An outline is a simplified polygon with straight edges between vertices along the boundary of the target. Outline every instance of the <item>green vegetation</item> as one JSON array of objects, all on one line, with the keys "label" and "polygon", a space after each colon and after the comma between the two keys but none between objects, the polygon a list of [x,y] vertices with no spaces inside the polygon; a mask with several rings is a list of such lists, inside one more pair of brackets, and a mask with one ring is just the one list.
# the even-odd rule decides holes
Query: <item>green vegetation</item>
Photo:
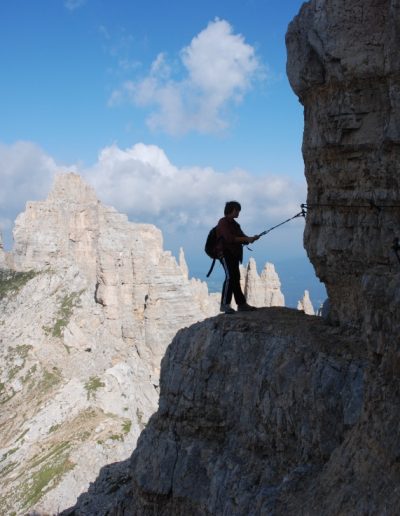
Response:
[{"label": "green vegetation", "polygon": [[20,496],[23,508],[27,509],[39,501],[45,493],[56,486],[60,481],[64,474],[73,469],[75,465],[69,460],[69,453],[71,444],[67,441],[58,444],[52,447],[48,452],[32,461],[29,465],[29,470],[39,468],[31,474],[29,479],[22,487]]},{"label": "green vegetation", "polygon": [[17,442],[23,439],[24,436],[28,433],[30,429],[29,428],[27,429],[17,438],[15,442]]},{"label": "green vegetation", "polygon": [[22,381],[24,384],[28,382],[28,380],[30,380],[32,376],[37,370],[37,364],[34,364],[26,373],[22,378]]},{"label": "green vegetation", "polygon": [[[52,335],[53,337],[62,338],[65,328],[68,324],[72,315],[74,308],[79,305],[79,300],[81,295],[83,291],[78,292],[74,292],[67,294],[61,299],[61,303],[56,316],[56,320],[52,328],[43,326],[43,329],[47,335]],[[67,349],[68,353],[70,351]]]},{"label": "green vegetation", "polygon": [[132,426],[132,422],[131,420],[127,420],[123,422],[122,428],[124,433],[126,434],[130,432]]},{"label": "green vegetation", "polygon": [[39,382],[37,386],[37,390],[41,393],[47,392],[53,387],[59,383],[60,383],[62,377],[60,372],[57,367],[53,367],[51,372],[46,369],[43,371],[43,375]]},{"label": "green vegetation", "polygon": [[108,437],[110,439],[114,441],[123,441],[125,437],[125,435],[129,433],[130,430],[132,425],[132,421],[128,419],[126,419],[122,424],[122,433],[113,434]]},{"label": "green vegetation", "polygon": [[22,289],[25,284],[39,274],[40,272],[31,270],[26,272],[20,272],[8,270],[0,270],[0,300],[10,295],[15,295]]},{"label": "green vegetation", "polygon": [[52,425],[48,431],[49,434],[57,431],[61,426],[61,424],[54,424],[56,425]]},{"label": "green vegetation", "polygon": [[10,462],[0,470],[0,478],[3,478],[7,476],[7,474],[11,472],[18,464],[17,462]]},{"label": "green vegetation", "polygon": [[7,458],[18,450],[18,446],[17,448],[14,448],[10,450],[4,454],[3,455],[0,460],[0,462],[2,462],[7,459]]},{"label": "green vegetation", "polygon": [[[8,381],[12,380],[20,370],[24,368],[27,355],[32,348],[32,345],[19,345],[15,348],[9,348],[9,353],[7,357],[7,361],[10,365],[9,366],[8,377]],[[15,362],[15,357],[19,357],[22,361],[18,364],[14,363],[11,366],[11,362]]]},{"label": "green vegetation", "polygon": [[114,441],[123,441],[124,438],[122,434],[114,434],[110,436],[109,435],[109,439],[113,440]]},{"label": "green vegetation", "polygon": [[87,392],[87,399],[95,398],[95,394],[98,389],[104,387],[105,387],[105,383],[101,381],[98,377],[94,376],[89,379],[85,384],[85,388]]},{"label": "green vegetation", "polygon": [[85,442],[86,441],[90,438],[91,434],[91,432],[89,431],[84,431],[80,433],[79,433],[77,437],[81,442]]}]

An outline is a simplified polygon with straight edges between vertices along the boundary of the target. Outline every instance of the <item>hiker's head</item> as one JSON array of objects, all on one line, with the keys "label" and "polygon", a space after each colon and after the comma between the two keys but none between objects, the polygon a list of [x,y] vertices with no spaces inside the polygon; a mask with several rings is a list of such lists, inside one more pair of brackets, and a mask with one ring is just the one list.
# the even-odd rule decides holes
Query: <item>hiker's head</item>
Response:
[{"label": "hiker's head", "polygon": [[224,215],[226,216],[234,214],[235,211],[237,217],[238,215],[241,210],[241,206],[239,202],[235,201],[230,201],[226,203],[224,211]]}]

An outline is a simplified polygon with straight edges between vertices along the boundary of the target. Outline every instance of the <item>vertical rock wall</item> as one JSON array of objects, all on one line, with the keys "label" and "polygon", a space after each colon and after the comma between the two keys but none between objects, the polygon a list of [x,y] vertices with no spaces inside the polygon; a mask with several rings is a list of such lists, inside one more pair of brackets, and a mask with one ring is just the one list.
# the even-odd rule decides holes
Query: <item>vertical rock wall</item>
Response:
[{"label": "vertical rock wall", "polygon": [[288,50],[287,72],[291,84],[304,107],[305,120],[303,150],[308,188],[308,212],[305,236],[306,249],[319,277],[326,285],[331,304],[331,320],[362,327],[365,335],[373,335],[375,350],[381,354],[384,336],[392,332],[398,335],[399,307],[398,283],[400,268],[392,248],[393,241],[400,233],[400,164],[400,51],[400,3],[396,0],[367,0],[350,2],[343,0],[314,0],[303,5],[300,13],[290,25],[286,38]]},{"label": "vertical rock wall", "polygon": [[[313,0],[304,4],[299,14],[290,25],[286,37],[288,52],[287,72],[291,85],[304,107],[304,127],[303,152],[308,188],[308,211],[304,241],[309,256],[320,279],[325,283],[330,300],[330,320],[346,327],[350,326],[359,331],[359,347],[367,349],[368,359],[365,376],[365,400],[361,422],[332,457],[312,492],[307,494],[309,508],[312,498],[322,514],[394,514],[398,512],[399,484],[398,460],[400,447],[398,432],[400,417],[398,405],[399,396],[400,354],[399,340],[400,324],[400,265],[392,248],[394,240],[400,234],[400,2],[395,0]],[[293,501],[293,507],[302,502],[298,499]]]}]

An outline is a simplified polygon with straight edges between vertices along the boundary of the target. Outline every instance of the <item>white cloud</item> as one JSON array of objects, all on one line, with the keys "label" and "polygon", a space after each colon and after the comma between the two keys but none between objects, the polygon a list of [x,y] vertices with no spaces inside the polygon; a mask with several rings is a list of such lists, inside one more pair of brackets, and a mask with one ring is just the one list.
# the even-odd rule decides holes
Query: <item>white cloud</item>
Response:
[{"label": "white cloud", "polygon": [[151,222],[175,232],[182,230],[184,226],[204,228],[214,224],[223,213],[224,203],[229,200],[237,199],[244,207],[242,218],[244,222],[255,224],[260,220],[285,218],[299,210],[299,204],[304,197],[304,184],[298,185],[288,178],[273,176],[253,176],[246,171],[237,169],[227,173],[221,173],[210,167],[190,167],[178,168],[171,163],[162,149],[156,146],[139,143],[130,148],[123,150],[114,145],[103,149],[96,164],[91,168],[84,171],[84,176],[95,188],[101,200],[130,215],[131,220]]},{"label": "white cloud", "polygon": [[227,108],[234,103],[240,103],[256,78],[262,71],[262,67],[253,47],[246,43],[242,35],[233,33],[233,28],[227,21],[216,19],[195,37],[188,46],[182,49],[179,58],[184,70],[184,78],[174,79],[175,68],[169,64],[165,53],[160,53],[153,62],[148,75],[140,80],[126,81],[112,93],[109,102],[111,106],[126,101],[138,106],[152,109],[147,119],[147,123],[152,130],[159,129],[174,135],[195,131],[202,133],[215,133],[228,127]]},{"label": "white cloud", "polygon": [[24,210],[25,204],[28,200],[36,200],[45,198],[51,185],[53,176],[57,169],[60,169],[51,157],[47,155],[37,146],[29,142],[21,141],[9,146],[0,144],[0,162],[2,165],[0,168],[0,205],[1,209],[0,218],[0,228],[5,234],[7,243],[10,243],[11,238],[9,234],[17,214]]},{"label": "white cloud", "polygon": [[68,10],[73,11],[81,7],[85,4],[87,0],[65,0],[64,3],[65,6]]},{"label": "white cloud", "polygon": [[[250,232],[259,232],[285,219],[299,211],[299,204],[305,197],[305,183],[298,184],[286,177],[269,175],[255,176],[244,170],[236,169],[226,173],[219,172],[210,167],[178,167],[171,163],[163,150],[156,146],[139,143],[130,148],[122,149],[115,145],[102,150],[96,163],[91,167],[83,170],[76,167],[68,168],[81,174],[95,189],[101,201],[128,215],[131,221],[153,223],[162,230],[168,246],[185,246],[185,251],[197,255],[202,252],[204,236],[223,214],[224,202],[237,199],[243,207],[239,222]],[[59,165],[36,145],[26,142],[19,142],[10,146],[0,145],[0,185],[0,228],[3,232],[7,246],[11,243],[10,229],[17,215],[23,211],[27,201],[45,199],[51,187],[55,173],[68,169]]]}]

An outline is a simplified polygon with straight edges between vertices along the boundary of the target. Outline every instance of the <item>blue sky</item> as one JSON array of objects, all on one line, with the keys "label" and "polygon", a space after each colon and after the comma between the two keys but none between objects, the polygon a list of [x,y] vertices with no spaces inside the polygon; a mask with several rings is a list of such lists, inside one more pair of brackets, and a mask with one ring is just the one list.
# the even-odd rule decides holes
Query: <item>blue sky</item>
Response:
[{"label": "blue sky", "polygon": [[[206,269],[208,262],[202,251],[204,235],[222,214],[224,201],[235,198],[242,202],[241,224],[248,234],[259,232],[293,215],[305,199],[306,190],[301,152],[303,110],[285,78],[286,52],[284,38],[288,23],[298,12],[303,2],[299,0],[205,0],[200,1],[166,0],[15,0],[0,3],[0,61],[3,71],[0,83],[0,204],[0,224],[7,247],[11,246],[11,229],[16,215],[23,210],[26,200],[45,199],[55,173],[60,170],[75,170],[94,186],[101,200],[128,214],[130,220],[153,223],[162,229],[166,247],[175,253],[183,246],[191,271]],[[267,260],[278,262],[288,258],[306,259],[302,244],[303,220],[297,220],[259,241],[253,253],[260,269]]]}]

